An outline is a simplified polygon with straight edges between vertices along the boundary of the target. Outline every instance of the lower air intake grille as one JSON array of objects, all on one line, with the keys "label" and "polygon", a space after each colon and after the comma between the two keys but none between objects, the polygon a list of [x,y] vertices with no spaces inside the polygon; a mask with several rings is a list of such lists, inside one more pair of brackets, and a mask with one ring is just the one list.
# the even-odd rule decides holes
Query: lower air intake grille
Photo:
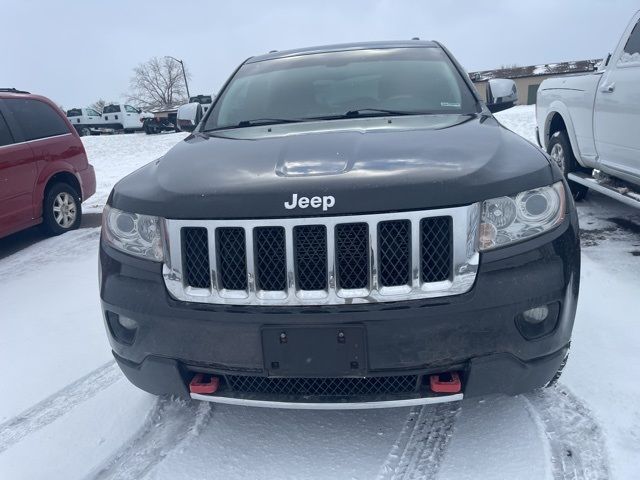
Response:
[{"label": "lower air intake grille", "polygon": [[423,282],[433,282],[449,280],[451,276],[452,264],[452,248],[451,217],[433,217],[421,219],[421,273]]},{"label": "lower air intake grille", "polygon": [[337,224],[335,231],[336,269],[339,288],[344,289],[362,289],[368,287],[369,279],[369,259],[368,224],[364,223]]},{"label": "lower air intake grille", "polygon": [[235,392],[243,393],[320,396],[344,396],[397,394],[418,392],[419,383],[417,375],[389,376],[361,378],[280,378],[249,376],[227,375],[226,380],[229,388]]},{"label": "lower air intake grille", "polygon": [[210,288],[211,282],[209,259],[208,236],[206,228],[183,228],[182,231],[184,262],[185,277],[187,285],[198,288]]},{"label": "lower air intake grille", "polygon": [[232,227],[228,228],[218,228],[216,232],[217,255],[218,263],[220,288],[230,290],[246,290],[247,286],[246,255],[245,230],[239,227]]}]

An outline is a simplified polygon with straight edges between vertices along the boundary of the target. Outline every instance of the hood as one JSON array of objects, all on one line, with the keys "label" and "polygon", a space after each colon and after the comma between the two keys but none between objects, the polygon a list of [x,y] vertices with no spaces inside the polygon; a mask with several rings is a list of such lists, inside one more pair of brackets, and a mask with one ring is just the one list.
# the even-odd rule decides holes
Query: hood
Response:
[{"label": "hood", "polygon": [[159,159],[132,173],[117,184],[110,198],[111,205],[123,210],[177,219],[271,218],[283,217],[371,213],[457,206],[550,184],[559,178],[542,152],[536,147],[503,127],[491,116],[446,116],[433,116],[354,119],[255,127],[214,132],[215,136],[198,134],[187,137]]}]

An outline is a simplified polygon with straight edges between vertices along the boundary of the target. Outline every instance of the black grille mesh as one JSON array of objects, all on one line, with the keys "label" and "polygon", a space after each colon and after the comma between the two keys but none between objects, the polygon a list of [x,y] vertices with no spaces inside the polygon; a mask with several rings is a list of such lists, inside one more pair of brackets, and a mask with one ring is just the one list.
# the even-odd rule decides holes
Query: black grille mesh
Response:
[{"label": "black grille mesh", "polygon": [[207,229],[199,227],[197,228],[182,228],[182,234],[184,261],[184,276],[187,285],[198,288],[210,288],[211,284],[211,279],[209,257],[208,236]]},{"label": "black grille mesh", "polygon": [[260,290],[286,290],[287,284],[285,235],[285,231],[283,227],[259,227],[254,230],[256,273],[257,288]]},{"label": "black grille mesh", "polygon": [[336,226],[335,233],[336,244],[335,249],[337,276],[339,288],[346,289],[352,289],[367,288],[369,280],[369,258],[368,225],[365,223],[352,223],[350,224],[340,224]]},{"label": "black grille mesh", "polygon": [[217,254],[220,286],[222,289],[237,290],[245,290],[247,287],[246,254],[245,233],[243,228],[237,227],[216,228],[216,236]]},{"label": "black grille mesh", "polygon": [[230,390],[241,393],[251,393],[291,395],[326,396],[382,395],[390,394],[412,393],[418,391],[419,384],[417,375],[388,376],[361,378],[307,378],[303,377],[281,378],[250,376],[227,375],[226,380]]},{"label": "black grille mesh", "polygon": [[294,227],[295,257],[297,288],[303,290],[322,290],[327,288],[327,250],[326,227],[322,225],[306,225]]},{"label": "black grille mesh", "polygon": [[409,220],[398,220],[378,223],[379,272],[379,283],[383,286],[397,286],[406,285],[410,283],[411,261],[411,254],[410,250],[411,238],[411,225]]},{"label": "black grille mesh", "polygon": [[421,273],[423,282],[432,282],[448,280],[451,276],[452,264],[452,250],[451,217],[434,217],[421,220]]},{"label": "black grille mesh", "polygon": [[[335,251],[336,285],[341,289],[364,289],[369,287],[370,265],[369,227],[367,223],[345,223],[336,225],[334,239],[327,239],[327,228],[323,225],[300,225],[293,228],[293,244],[295,276],[297,288],[304,290],[325,290],[328,286],[328,241],[334,241]],[[380,222],[377,226],[378,252],[378,282],[381,287],[407,285],[411,283],[412,255],[411,222],[406,219]],[[449,216],[424,218],[420,222],[420,267],[421,281],[427,283],[450,280],[453,272],[452,220]],[[256,285],[259,290],[287,291],[288,283],[285,228],[279,226],[254,228],[254,246]],[[216,253],[218,265],[217,289],[247,290],[247,259],[245,229],[238,227],[218,227],[216,231]],[[183,268],[186,285],[198,288],[210,288],[212,283],[207,229],[200,227],[183,227],[182,234]]]}]

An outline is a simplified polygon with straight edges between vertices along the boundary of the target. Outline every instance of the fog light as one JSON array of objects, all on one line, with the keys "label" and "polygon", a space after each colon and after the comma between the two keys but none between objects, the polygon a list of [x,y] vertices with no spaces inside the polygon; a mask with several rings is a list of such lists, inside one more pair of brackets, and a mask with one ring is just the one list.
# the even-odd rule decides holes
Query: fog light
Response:
[{"label": "fog light", "polygon": [[532,340],[540,338],[552,333],[557,328],[560,311],[560,302],[555,302],[545,305],[541,305],[522,312],[516,316],[515,321],[517,328],[525,339]]},{"label": "fog light", "polygon": [[549,311],[548,307],[545,305],[537,307],[525,311],[522,313],[524,320],[530,323],[535,324],[543,322],[548,317]]},{"label": "fog light", "polygon": [[109,331],[114,339],[120,343],[127,345],[133,345],[138,329],[138,325],[136,321],[127,317],[121,316],[113,312],[106,311],[105,314],[106,321]]},{"label": "fog light", "polygon": [[137,327],[137,322],[134,320],[124,316],[120,315],[118,318],[118,323],[124,328],[128,330],[135,330]]}]

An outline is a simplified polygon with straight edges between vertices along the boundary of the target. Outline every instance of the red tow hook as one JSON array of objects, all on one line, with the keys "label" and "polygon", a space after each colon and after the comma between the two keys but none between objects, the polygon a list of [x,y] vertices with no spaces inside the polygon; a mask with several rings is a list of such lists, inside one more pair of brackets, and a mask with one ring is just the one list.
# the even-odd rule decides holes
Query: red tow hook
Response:
[{"label": "red tow hook", "polygon": [[461,390],[461,384],[459,376],[457,372],[448,372],[432,375],[430,377],[430,388],[435,393],[459,393]]},{"label": "red tow hook", "polygon": [[190,392],[198,394],[212,394],[216,392],[219,386],[219,379],[218,377],[202,373],[197,373],[192,379],[189,385]]}]

